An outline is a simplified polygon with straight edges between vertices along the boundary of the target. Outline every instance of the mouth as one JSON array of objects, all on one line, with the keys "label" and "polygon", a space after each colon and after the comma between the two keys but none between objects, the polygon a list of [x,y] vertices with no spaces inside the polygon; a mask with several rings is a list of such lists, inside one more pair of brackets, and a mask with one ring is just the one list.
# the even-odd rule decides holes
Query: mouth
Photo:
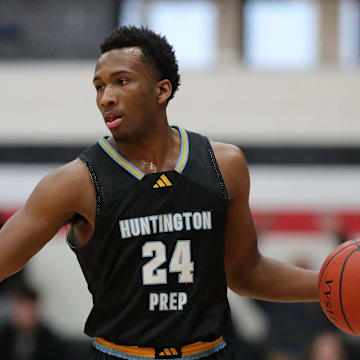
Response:
[{"label": "mouth", "polygon": [[112,129],[118,126],[119,126],[123,119],[123,116],[119,114],[111,113],[105,113],[104,116],[105,122],[108,129]]}]

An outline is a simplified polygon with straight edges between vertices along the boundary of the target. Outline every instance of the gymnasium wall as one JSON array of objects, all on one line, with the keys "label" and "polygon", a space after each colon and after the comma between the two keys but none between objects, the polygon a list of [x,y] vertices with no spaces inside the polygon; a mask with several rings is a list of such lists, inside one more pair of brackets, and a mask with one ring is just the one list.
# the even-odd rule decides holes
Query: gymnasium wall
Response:
[{"label": "gymnasium wall", "polygon": [[[358,69],[344,71],[336,67],[321,67],[316,70],[300,72],[270,72],[250,71],[246,68],[234,66],[230,68],[220,68],[208,73],[183,73],[182,84],[175,98],[169,105],[169,122],[204,133],[213,138],[240,144],[279,144],[316,145],[331,144],[358,145],[360,138],[360,124],[358,120],[358,94],[360,87]],[[0,143],[52,143],[88,144],[96,140],[98,136],[105,133],[105,128],[95,105],[95,93],[92,84],[94,62],[36,63],[2,63],[0,67],[0,76],[6,87],[2,93],[2,104],[0,111],[1,122]]]},{"label": "gymnasium wall", "polygon": [[[205,134],[214,139],[239,145],[248,157],[252,184],[250,202],[259,235],[259,246],[264,254],[317,269],[330,251],[343,239],[357,237],[360,233],[360,193],[357,189],[360,172],[360,125],[358,120],[359,66],[342,68],[337,61],[335,22],[319,21],[319,34],[310,34],[311,42],[319,41],[319,57],[312,66],[292,71],[281,68],[264,71],[245,66],[246,54],[246,15],[241,21],[236,10],[241,2],[236,0],[218,0],[219,26],[204,29],[218,39],[218,65],[211,70],[183,71],[180,89],[169,106],[169,122]],[[9,27],[16,18],[23,31],[15,32],[15,43],[0,42],[0,77],[2,81],[0,116],[0,224],[23,204],[40,179],[50,171],[75,157],[85,147],[107,132],[96,106],[92,79],[98,43],[101,37],[117,24],[119,1],[107,1],[109,8],[98,19],[102,24],[92,22],[104,4],[97,1],[36,1],[22,16],[19,10],[28,2],[9,0],[2,3],[0,15]],[[26,277],[41,293],[41,310],[45,320],[65,337],[81,338],[83,325],[91,307],[91,298],[75,257],[65,242],[65,228],[28,263]],[[245,336],[255,339],[263,336],[267,326],[265,317],[252,310],[246,300],[230,294],[233,317]],[[129,7],[156,1],[121,1]],[[18,56],[18,60],[11,60],[14,48]],[[48,61],[32,61],[35,56]],[[146,18],[144,8],[138,16]],[[290,44],[299,44],[291,37]],[[189,6],[193,1],[181,1]],[[321,1],[323,7],[331,1]],[[95,60],[79,60],[91,57]]]},{"label": "gymnasium wall", "polygon": [[[212,138],[242,146],[249,159],[252,183],[250,203],[258,228],[261,248],[264,253],[290,262],[306,262],[307,266],[318,269],[328,253],[336,246],[340,230],[350,238],[360,233],[360,192],[356,191],[360,175],[358,141],[360,137],[360,125],[357,119],[358,70],[342,71],[338,68],[323,67],[309,72],[256,72],[240,67],[221,68],[209,73],[183,73],[181,89],[169,106],[169,122],[206,134]],[[1,63],[0,76],[6,85],[6,90],[2,93],[0,145],[0,215],[5,219],[22,205],[40,179],[51,170],[76,156],[80,150],[107,132],[95,104],[95,93],[91,82],[94,64],[90,62],[32,62],[26,63]],[[65,228],[28,264],[28,278],[42,293],[42,312],[46,321],[66,337],[82,337],[82,327],[91,306],[91,299],[75,257],[65,243]],[[246,336],[255,337],[262,333],[266,324],[262,318],[250,311],[245,301],[230,295],[234,315]],[[343,148],[344,156],[339,159],[339,152],[333,151],[335,146]],[[250,320],[254,315],[260,318],[256,323]]]}]

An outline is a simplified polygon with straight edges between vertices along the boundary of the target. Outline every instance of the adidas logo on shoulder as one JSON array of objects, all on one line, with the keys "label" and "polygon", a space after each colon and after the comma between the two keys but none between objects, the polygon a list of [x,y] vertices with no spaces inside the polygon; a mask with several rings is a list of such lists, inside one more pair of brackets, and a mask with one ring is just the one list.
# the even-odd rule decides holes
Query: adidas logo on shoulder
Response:
[{"label": "adidas logo on shoulder", "polygon": [[172,185],[171,181],[167,178],[165,174],[164,174],[160,176],[160,177],[153,186],[154,189],[169,187],[173,186]]}]

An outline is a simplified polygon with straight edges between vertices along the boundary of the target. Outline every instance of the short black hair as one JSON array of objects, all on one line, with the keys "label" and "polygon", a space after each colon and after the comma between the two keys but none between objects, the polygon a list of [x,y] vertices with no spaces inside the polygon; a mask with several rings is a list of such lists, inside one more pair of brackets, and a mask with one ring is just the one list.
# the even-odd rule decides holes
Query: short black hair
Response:
[{"label": "short black hair", "polygon": [[165,36],[158,34],[146,27],[125,26],[121,26],[110,33],[100,45],[101,54],[114,49],[118,49],[126,47],[137,47],[141,49],[144,56],[145,61],[151,65],[156,69],[160,76],[159,80],[168,79],[172,85],[172,92],[168,100],[172,99],[180,84],[180,76],[178,72],[178,65],[173,47],[168,42]]}]

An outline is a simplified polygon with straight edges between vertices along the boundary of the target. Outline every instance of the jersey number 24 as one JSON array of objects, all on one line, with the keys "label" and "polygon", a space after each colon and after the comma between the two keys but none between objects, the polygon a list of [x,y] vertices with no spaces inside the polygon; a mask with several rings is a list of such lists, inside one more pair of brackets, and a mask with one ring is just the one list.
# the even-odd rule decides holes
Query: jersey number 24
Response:
[{"label": "jersey number 24", "polygon": [[[142,279],[144,285],[152,285],[167,284],[167,276],[168,272],[167,269],[158,269],[166,260],[166,247],[164,243],[160,241],[147,241],[142,248],[142,257],[152,257],[142,268]],[[169,273],[178,273],[178,283],[193,283],[194,262],[191,261],[191,240],[178,240],[171,258],[169,265]]]}]

